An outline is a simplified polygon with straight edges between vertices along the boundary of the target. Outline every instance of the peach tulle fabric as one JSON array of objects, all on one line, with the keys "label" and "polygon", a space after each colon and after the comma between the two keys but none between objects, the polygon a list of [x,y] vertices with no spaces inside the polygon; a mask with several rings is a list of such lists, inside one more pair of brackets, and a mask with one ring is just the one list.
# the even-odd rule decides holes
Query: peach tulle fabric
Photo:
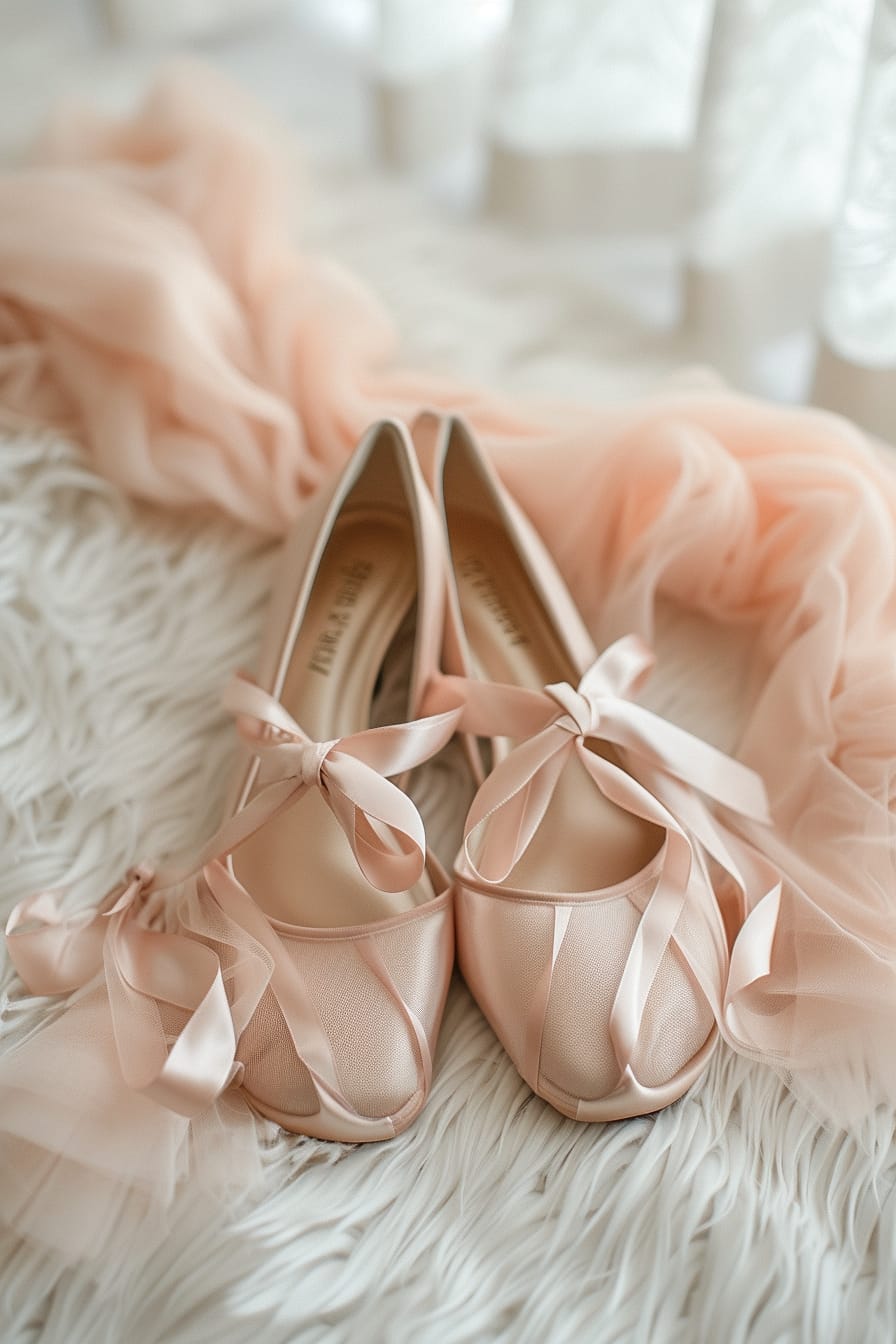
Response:
[{"label": "peach tulle fabric", "polygon": [[[426,403],[456,407],[460,389],[429,375],[396,372],[389,363],[397,341],[388,314],[352,276],[324,258],[294,251],[289,239],[286,187],[293,173],[286,146],[240,93],[202,68],[187,65],[162,77],[131,120],[105,120],[80,107],[67,107],[47,129],[25,170],[0,175],[0,416],[8,422],[60,424],[86,443],[100,471],[139,497],[174,506],[212,503],[258,527],[282,532],[323,478],[337,468],[382,407],[409,417]],[[459,399],[500,434],[521,432],[527,421],[469,391]]]},{"label": "peach tulle fabric", "polygon": [[[31,166],[0,177],[0,411],[8,422],[62,424],[84,442],[99,470],[137,496],[179,506],[210,502],[250,524],[278,531],[344,457],[367,423],[382,414],[410,415],[422,405],[449,406],[470,418],[510,487],[548,540],[599,645],[633,631],[650,642],[659,598],[752,632],[752,709],[736,753],[765,779],[775,826],[771,832],[739,823],[746,841],[755,841],[785,877],[780,904],[749,911],[733,934],[731,980],[748,986],[719,1026],[729,1045],[770,1063],[827,1116],[858,1121],[876,1101],[896,1102],[896,872],[892,842],[896,758],[896,484],[890,465],[855,429],[826,413],[768,407],[722,391],[680,391],[620,409],[558,412],[553,435],[544,409],[509,408],[494,397],[392,367],[393,330],[379,306],[350,278],[321,260],[292,250],[281,195],[284,160],[234,92],[193,71],[164,78],[131,121],[71,114],[45,137]],[[82,1000],[98,1034],[87,1109],[83,1085],[70,1112],[58,1111],[52,1134],[34,1128],[33,1163],[50,1171],[53,1150],[83,1154],[85,1188],[126,1178],[139,1199],[168,1191],[186,1167],[189,1122],[136,1097],[121,1098],[105,1073],[100,1001]],[[10,1055],[0,1063],[3,1129],[56,1103],[70,1059],[53,1060],[53,1024],[19,1051],[14,1093]],[[202,1148],[248,1184],[256,1158],[245,1141],[237,1163],[220,1162],[221,1145],[201,1142],[193,1121],[193,1155]],[[198,1128],[237,1144],[227,1100]],[[4,1216],[24,1230],[42,1222],[40,1209],[12,1210],[4,1190]]]}]

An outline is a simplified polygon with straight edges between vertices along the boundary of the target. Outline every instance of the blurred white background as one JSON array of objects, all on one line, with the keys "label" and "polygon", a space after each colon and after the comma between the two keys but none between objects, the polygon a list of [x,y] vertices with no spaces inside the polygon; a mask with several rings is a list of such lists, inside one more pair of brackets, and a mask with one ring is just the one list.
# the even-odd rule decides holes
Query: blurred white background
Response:
[{"label": "blurred white background", "polygon": [[74,89],[126,106],[164,56],[185,49],[236,76],[297,132],[403,177],[433,209],[468,222],[486,213],[539,240],[547,255],[562,247],[586,277],[598,275],[649,344],[668,339],[681,359],[713,362],[736,386],[788,401],[812,400],[842,410],[879,435],[896,440],[896,0],[576,0],[257,0],[0,0],[0,147],[7,159],[19,153],[57,96]]}]

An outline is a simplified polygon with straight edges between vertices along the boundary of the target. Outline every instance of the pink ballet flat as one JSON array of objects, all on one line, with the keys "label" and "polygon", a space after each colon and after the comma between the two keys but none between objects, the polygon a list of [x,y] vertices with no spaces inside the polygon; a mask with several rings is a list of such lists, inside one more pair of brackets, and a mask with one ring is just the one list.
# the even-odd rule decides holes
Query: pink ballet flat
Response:
[{"label": "pink ballet flat", "polygon": [[[462,422],[425,413],[412,429],[417,451],[442,516],[455,582],[449,593],[443,656],[446,675],[434,682],[427,708],[464,702],[461,724],[480,785],[468,817],[456,871],[457,956],[467,984],[526,1083],[560,1112],[583,1121],[615,1120],[654,1111],[676,1100],[704,1071],[715,1041],[730,953],[713,882],[729,881],[743,894],[744,882],[726,848],[724,824],[706,802],[767,821],[765,793],[760,779],[742,765],[643,708],[632,698],[652,665],[652,655],[638,637],[622,638],[598,656],[560,575],[534,530],[500,482]],[[484,768],[475,739],[490,740],[490,774]]]},{"label": "pink ballet flat", "polygon": [[[357,1142],[392,1138],[412,1122],[424,1105],[455,951],[450,882],[426,848],[422,821],[413,803],[395,781],[440,750],[457,729],[457,710],[414,719],[437,662],[443,623],[445,564],[440,528],[405,429],[386,421],[370,429],[335,487],[314,500],[287,543],[255,679],[235,676],[224,697],[249,748],[233,783],[227,820],[186,876],[140,866],[96,909],[63,921],[47,893],[22,903],[10,920],[7,945],[23,979],[36,993],[68,993],[104,968],[121,1071],[129,1086],[186,1117],[200,1115],[230,1083],[239,1082],[251,1106],[287,1129],[325,1139]],[[382,671],[399,663],[406,651],[410,682],[407,723],[371,727],[375,687]]]}]

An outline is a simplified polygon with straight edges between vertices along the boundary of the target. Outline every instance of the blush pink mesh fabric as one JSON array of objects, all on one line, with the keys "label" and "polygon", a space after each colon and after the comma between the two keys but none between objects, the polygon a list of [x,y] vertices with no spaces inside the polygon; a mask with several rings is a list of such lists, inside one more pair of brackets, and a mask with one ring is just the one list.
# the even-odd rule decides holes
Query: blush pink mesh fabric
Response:
[{"label": "blush pink mesh fabric", "polygon": [[[82,440],[102,472],[141,497],[174,507],[213,501],[233,516],[274,533],[286,528],[309,496],[344,460],[382,403],[409,420],[422,404],[480,403],[476,388],[463,395],[452,380],[388,368],[398,342],[388,312],[351,275],[331,261],[293,250],[286,187],[296,163],[285,141],[240,91],[202,67],[191,65],[164,73],[133,117],[117,121],[69,104],[46,130],[26,171],[0,173],[0,412],[9,424],[51,423]],[[514,421],[509,405],[495,419]],[[51,221],[66,219],[62,232]]]},{"label": "blush pink mesh fabric", "polygon": [[[586,1118],[583,1103],[594,1103],[595,1118],[613,1119],[651,1107],[641,1097],[612,1098],[624,1081],[611,1044],[610,1015],[643,909],[656,886],[656,878],[609,899],[562,902],[571,913],[550,981],[547,1003],[536,1004],[537,985],[552,957],[555,903],[541,896],[527,901],[510,899],[460,883],[456,893],[459,961],[463,975],[518,1070],[535,1090],[572,1118]],[[688,906],[648,994],[631,1067],[639,1085],[656,1093],[655,1105],[695,1075],[694,1061],[716,1037],[714,1012],[681,951],[705,966],[725,964],[724,934],[712,903]],[[530,1032],[537,1038],[537,1067],[533,1068]]]},{"label": "blush pink mesh fabric", "polygon": [[312,1078],[304,1064],[298,1058],[282,1013],[273,994],[268,989],[260,1001],[258,1007],[240,1042],[240,1054],[244,1069],[243,1080],[246,1096],[251,1097],[256,1109],[263,1113],[279,1112],[297,1119],[315,1114],[318,1109],[318,1101]]},{"label": "blush pink mesh fabric", "polygon": [[[359,1114],[373,1120],[402,1114],[402,1126],[409,1124],[424,1102],[419,1046],[392,994],[359,952],[357,936],[318,937],[278,928],[281,941],[316,1004],[324,1030],[330,1042],[343,1096]],[[365,936],[374,941],[402,998],[420,1019],[433,1057],[450,974],[453,921],[451,906],[444,901],[434,909],[424,908],[397,924]],[[298,1058],[274,995],[268,989],[241,1038],[238,1057],[244,1066],[243,1087],[251,1105],[288,1128],[307,1128],[300,1121],[318,1111],[318,1100],[310,1074]]]}]

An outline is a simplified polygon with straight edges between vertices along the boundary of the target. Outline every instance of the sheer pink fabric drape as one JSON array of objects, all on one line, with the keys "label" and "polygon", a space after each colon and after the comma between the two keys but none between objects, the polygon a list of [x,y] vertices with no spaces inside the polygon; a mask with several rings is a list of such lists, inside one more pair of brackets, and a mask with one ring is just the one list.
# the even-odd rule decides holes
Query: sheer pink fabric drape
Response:
[{"label": "sheer pink fabric drape", "polygon": [[49,126],[25,170],[0,175],[0,415],[7,421],[60,423],[86,443],[100,471],[143,499],[178,505],[212,503],[258,527],[281,532],[324,476],[336,467],[382,408],[410,416],[425,403],[479,408],[478,419],[501,434],[526,432],[527,421],[479,395],[425,374],[398,371],[391,362],[396,340],[390,316],[352,276],[325,258],[296,251],[290,241],[285,190],[293,169],[287,146],[240,94],[207,71],[189,65],[162,77],[130,120],[107,121],[85,108],[70,107]]},{"label": "sheer pink fabric drape", "polygon": [[[651,640],[658,599],[668,597],[724,626],[749,626],[754,635],[753,701],[737,754],[764,776],[775,829],[738,822],[745,857],[755,844],[784,874],[780,902],[759,905],[735,928],[722,1031],[730,1045],[770,1063],[827,1116],[853,1122],[878,1100],[896,1101],[896,1058],[891,1023],[896,1003],[896,879],[892,824],[896,746],[896,484],[890,463],[851,426],[825,414],[768,407],[721,391],[679,391],[621,409],[511,407],[480,391],[394,367],[394,334],[386,313],[348,274],[291,247],[286,223],[284,153],[235,92],[193,70],[164,77],[131,119],[113,123],[83,112],[55,124],[27,168],[0,176],[0,416],[7,424],[58,424],[82,441],[100,471],[140,498],[175,506],[215,505],[250,525],[279,532],[377,415],[410,415],[426,403],[464,412],[495,454],[503,476],[549,542],[600,645],[631,631]],[[194,1153],[237,1145],[241,1156],[217,1166],[248,1181],[252,1150],[227,1103],[199,1127],[136,1097],[122,1098],[100,990],[81,1000],[79,1043],[57,1022],[0,1061],[0,1151],[11,1133],[32,1136],[18,1185],[5,1188],[3,1217],[35,1235],[49,1222],[32,1198],[62,1151],[72,1163],[73,1180],[108,1189],[101,1216],[109,1227],[121,1217],[122,1181],[143,1200],[167,1198]]]}]

